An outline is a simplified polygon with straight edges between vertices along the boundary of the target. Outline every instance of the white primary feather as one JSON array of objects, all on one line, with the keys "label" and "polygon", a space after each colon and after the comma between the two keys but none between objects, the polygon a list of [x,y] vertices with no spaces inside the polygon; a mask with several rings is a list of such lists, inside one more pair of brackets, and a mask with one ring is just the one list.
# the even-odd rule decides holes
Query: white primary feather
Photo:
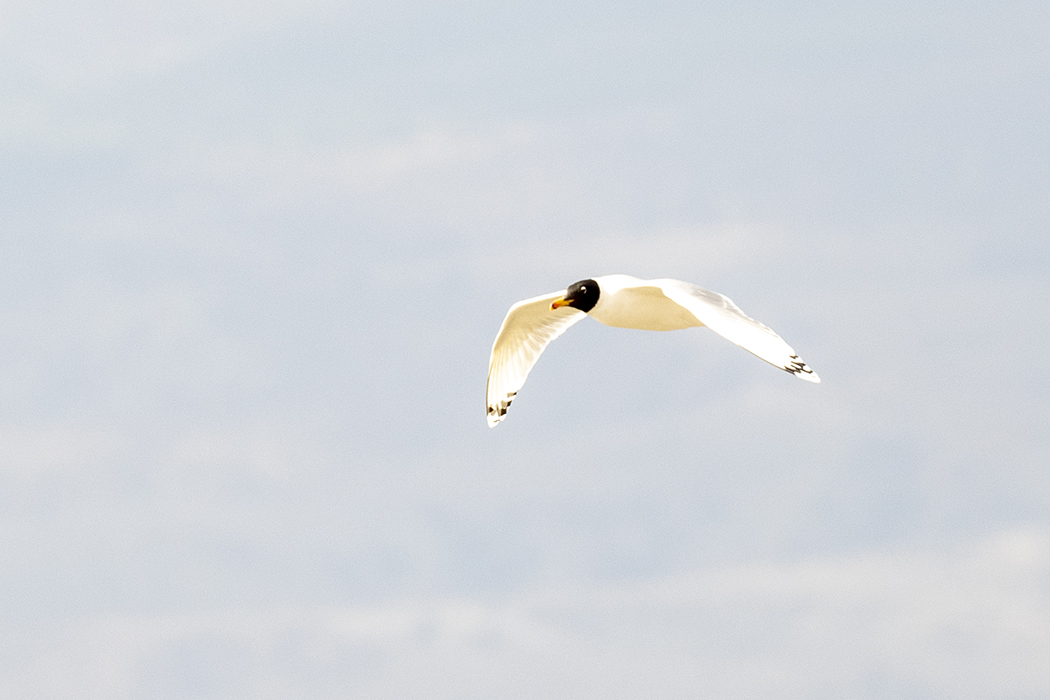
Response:
[{"label": "white primary feather", "polygon": [[724,295],[681,281],[670,279],[653,280],[655,285],[660,287],[668,298],[687,309],[703,324],[720,335],[762,359],[805,380],[816,383],[820,382],[818,375],[801,360],[796,352],[774,331],[760,322],[746,315],[734,302]]},{"label": "white primary feather", "polygon": [[551,310],[550,306],[553,301],[566,293],[562,291],[525,300],[513,305],[505,318],[492,348],[487,388],[487,422],[492,428],[505,418],[507,409],[524,383],[530,371],[548,344],[585,316],[584,312],[568,307]]}]

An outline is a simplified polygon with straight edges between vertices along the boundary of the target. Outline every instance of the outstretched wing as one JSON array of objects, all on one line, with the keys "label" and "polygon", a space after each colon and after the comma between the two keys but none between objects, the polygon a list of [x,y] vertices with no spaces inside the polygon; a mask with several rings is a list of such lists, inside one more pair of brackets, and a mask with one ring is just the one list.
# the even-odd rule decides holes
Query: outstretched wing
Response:
[{"label": "outstretched wing", "polygon": [[562,307],[552,311],[550,307],[551,302],[565,294],[563,291],[521,301],[513,305],[505,318],[492,348],[487,387],[487,419],[489,427],[493,427],[503,420],[509,406],[524,383],[529,373],[548,344],[587,314],[571,307]]},{"label": "outstretched wing", "polygon": [[653,280],[661,288],[666,296],[688,310],[702,323],[715,332],[769,363],[810,382],[820,383],[819,377],[776,332],[758,321],[747,316],[734,302],[724,295],[687,283],[671,279]]}]

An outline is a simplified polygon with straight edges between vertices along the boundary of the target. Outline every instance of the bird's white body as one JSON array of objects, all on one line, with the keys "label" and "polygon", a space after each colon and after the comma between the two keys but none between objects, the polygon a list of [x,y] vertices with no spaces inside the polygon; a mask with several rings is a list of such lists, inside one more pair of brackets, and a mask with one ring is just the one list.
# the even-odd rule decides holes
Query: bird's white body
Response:
[{"label": "bird's white body", "polygon": [[588,299],[597,291],[597,300],[579,310],[571,305],[585,300],[582,296],[566,296],[567,290],[525,300],[513,305],[505,318],[492,348],[487,389],[487,419],[491,428],[504,419],[508,408],[546,346],[587,314],[608,326],[644,330],[666,331],[705,326],[766,361],[805,380],[817,383],[820,379],[772,329],[749,317],[725,296],[682,281],[670,279],[643,280],[617,273],[576,283],[570,288],[580,292],[590,287]]},{"label": "bird's white body", "polygon": [[633,329],[659,331],[677,330],[704,325],[694,314],[665,295],[663,285],[677,280],[656,280],[646,281],[626,275],[607,275],[596,279],[601,289],[601,294],[595,307],[586,313],[606,326]]}]

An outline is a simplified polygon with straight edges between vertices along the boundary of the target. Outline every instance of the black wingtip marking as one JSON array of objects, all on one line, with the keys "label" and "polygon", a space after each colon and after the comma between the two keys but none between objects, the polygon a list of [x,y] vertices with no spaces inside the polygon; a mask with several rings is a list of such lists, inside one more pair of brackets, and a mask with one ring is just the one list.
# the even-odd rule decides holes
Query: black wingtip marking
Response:
[{"label": "black wingtip marking", "polygon": [[784,368],[787,371],[796,375],[804,373],[809,374],[813,374],[813,370],[800,359],[798,355],[791,355],[789,366]]},{"label": "black wingtip marking", "polygon": [[511,392],[505,400],[501,401],[497,404],[488,406],[488,414],[491,415],[496,414],[501,420],[506,414],[508,409],[512,402],[516,392]]}]

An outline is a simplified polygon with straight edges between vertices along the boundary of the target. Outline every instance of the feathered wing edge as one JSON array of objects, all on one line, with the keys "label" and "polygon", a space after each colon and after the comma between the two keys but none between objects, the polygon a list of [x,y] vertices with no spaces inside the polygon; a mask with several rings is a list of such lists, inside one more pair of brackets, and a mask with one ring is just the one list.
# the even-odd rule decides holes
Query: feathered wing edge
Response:
[{"label": "feathered wing edge", "polygon": [[525,381],[529,373],[549,343],[566,331],[569,327],[583,318],[586,314],[568,306],[551,311],[550,303],[565,294],[564,290],[558,292],[520,301],[510,307],[492,347],[486,393],[487,419],[489,427],[494,427],[505,418],[508,408]]},{"label": "feathered wing edge", "polygon": [[760,322],[746,315],[734,302],[724,295],[687,283],[676,280],[658,280],[666,296],[687,309],[701,322],[715,332],[767,362],[809,382],[820,383],[820,378],[777,333]]}]

